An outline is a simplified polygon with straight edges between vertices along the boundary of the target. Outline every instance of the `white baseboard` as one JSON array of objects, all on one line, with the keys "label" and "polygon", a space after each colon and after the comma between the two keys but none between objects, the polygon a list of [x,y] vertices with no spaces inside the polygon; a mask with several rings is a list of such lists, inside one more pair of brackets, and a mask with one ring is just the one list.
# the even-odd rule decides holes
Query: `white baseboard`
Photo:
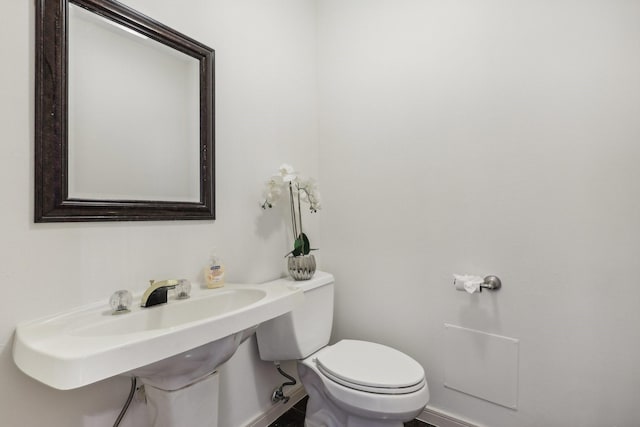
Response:
[{"label": "white baseboard", "polygon": [[246,427],[267,427],[292,407],[303,398],[306,396],[306,390],[300,385],[296,388],[292,389],[290,393],[288,393],[290,398],[286,404],[279,403],[275,404],[265,413],[261,415],[247,425]]},{"label": "white baseboard", "polygon": [[482,427],[468,422],[467,422],[453,416],[442,411],[431,408],[425,408],[422,412],[417,418],[419,420],[438,427]]}]

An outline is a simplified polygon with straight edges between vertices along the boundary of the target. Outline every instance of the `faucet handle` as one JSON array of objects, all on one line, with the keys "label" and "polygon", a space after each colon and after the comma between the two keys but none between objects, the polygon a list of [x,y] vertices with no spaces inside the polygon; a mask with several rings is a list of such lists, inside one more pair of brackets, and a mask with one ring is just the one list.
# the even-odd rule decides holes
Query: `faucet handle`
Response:
[{"label": "faucet handle", "polygon": [[112,309],[112,314],[120,314],[124,313],[129,312],[132,304],[132,294],[127,290],[117,290],[111,297],[109,303]]},{"label": "faucet handle", "polygon": [[186,299],[190,297],[191,289],[191,284],[189,280],[185,279],[180,279],[177,284],[175,288],[176,294],[176,298],[179,299]]}]

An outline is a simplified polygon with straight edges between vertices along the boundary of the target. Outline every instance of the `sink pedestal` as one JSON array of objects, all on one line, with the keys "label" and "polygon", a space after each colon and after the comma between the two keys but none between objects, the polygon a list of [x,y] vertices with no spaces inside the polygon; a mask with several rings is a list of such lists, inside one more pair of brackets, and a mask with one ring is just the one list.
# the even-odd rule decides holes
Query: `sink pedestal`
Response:
[{"label": "sink pedestal", "polygon": [[147,399],[147,407],[152,427],[218,427],[218,419],[219,373],[217,371],[188,386],[172,391],[163,390],[145,383],[145,392]]}]

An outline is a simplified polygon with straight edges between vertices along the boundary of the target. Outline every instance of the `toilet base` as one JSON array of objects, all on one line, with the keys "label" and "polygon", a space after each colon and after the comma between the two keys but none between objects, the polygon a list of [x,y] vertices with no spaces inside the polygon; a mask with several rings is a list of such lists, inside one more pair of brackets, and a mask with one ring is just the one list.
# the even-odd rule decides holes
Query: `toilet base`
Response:
[{"label": "toilet base", "polygon": [[380,419],[372,419],[359,416],[345,412],[331,401],[322,396],[318,396],[318,391],[310,387],[307,391],[309,395],[307,406],[305,421],[305,427],[404,427],[404,423],[398,420]]},{"label": "toilet base", "polygon": [[327,418],[322,417],[306,416],[304,427],[404,427],[404,423],[396,420],[374,420],[356,417],[349,417],[346,425],[333,423],[335,421],[328,421]]},{"label": "toilet base", "polygon": [[317,371],[299,361],[298,368],[300,379],[309,397],[306,410],[305,427],[403,427],[405,422],[412,420],[421,412],[422,408],[401,413],[392,414],[374,413],[347,405],[343,402],[338,402],[328,393]]}]

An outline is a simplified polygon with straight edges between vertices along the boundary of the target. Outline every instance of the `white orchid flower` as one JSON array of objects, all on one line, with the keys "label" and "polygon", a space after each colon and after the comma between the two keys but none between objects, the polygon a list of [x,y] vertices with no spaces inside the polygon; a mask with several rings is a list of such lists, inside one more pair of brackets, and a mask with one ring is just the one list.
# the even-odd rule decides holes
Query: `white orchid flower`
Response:
[{"label": "white orchid flower", "polygon": [[280,166],[279,171],[280,175],[282,178],[283,182],[287,182],[286,183],[294,181],[297,177],[294,168],[290,165],[285,163]]},{"label": "white orchid flower", "polygon": [[312,212],[316,212],[316,211],[321,209],[320,199],[320,195],[318,189],[316,181],[312,178],[299,178],[298,184],[298,188],[301,194],[301,200],[307,203],[309,203],[309,207]]},{"label": "white orchid flower", "polygon": [[309,199],[310,209],[312,212],[316,212],[322,208],[322,205],[321,205],[319,193],[316,192],[309,195]]},{"label": "white orchid flower", "polygon": [[275,203],[280,197],[282,193],[284,181],[280,175],[273,175],[266,183],[265,188],[263,192],[263,201],[260,206],[264,209],[273,207]]},{"label": "white orchid flower", "polygon": [[295,239],[293,249],[286,255],[295,257],[303,255],[308,255],[310,251],[315,250],[310,245],[307,235],[303,232],[302,221],[301,202],[308,203],[311,213],[316,212],[321,208],[320,201],[320,197],[315,180],[308,178],[299,177],[292,166],[285,163],[280,166],[277,174],[271,177],[266,183],[263,193],[263,201],[261,204],[262,209],[272,208],[283,192],[288,193],[291,210],[292,230]]}]

